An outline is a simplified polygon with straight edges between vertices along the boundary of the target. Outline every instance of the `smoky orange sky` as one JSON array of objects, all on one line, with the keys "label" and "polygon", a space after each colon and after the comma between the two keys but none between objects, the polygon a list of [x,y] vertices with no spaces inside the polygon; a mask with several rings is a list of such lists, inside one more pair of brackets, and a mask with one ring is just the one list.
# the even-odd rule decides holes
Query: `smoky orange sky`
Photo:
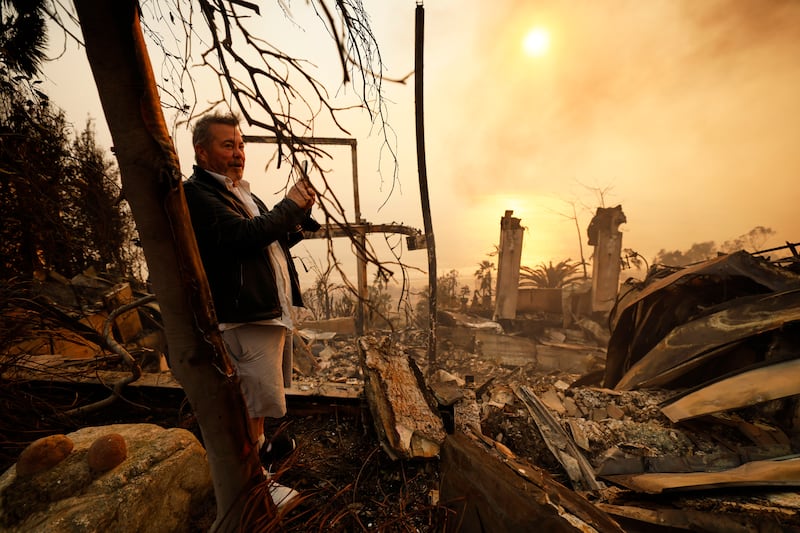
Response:
[{"label": "smoky orange sky", "polygon": [[[586,258],[591,254],[584,231],[601,199],[608,207],[621,204],[629,222],[621,226],[624,248],[633,248],[650,261],[660,249],[685,250],[695,242],[731,240],[761,225],[777,232],[764,248],[800,240],[800,218],[797,214],[800,184],[800,2],[785,0],[574,0],[570,1],[440,0],[425,3],[425,127],[427,168],[439,273],[455,269],[469,277],[498,242],[500,217],[510,208],[526,228],[522,261],[525,265],[579,258],[579,236],[571,217],[575,206]],[[391,188],[393,160],[363,114],[347,125],[359,142],[360,191],[364,218],[373,223],[395,222],[423,228],[415,151],[413,77],[404,86],[385,82],[386,110],[397,155],[399,185]],[[383,58],[386,76],[400,78],[414,67],[414,1],[364,0]],[[81,65],[81,50],[47,66],[49,95],[80,128],[87,115],[97,118],[100,143],[108,135],[88,69]],[[297,23],[264,15],[266,29],[315,63],[337,97],[349,91],[338,85],[337,59],[326,34],[303,25],[313,23],[313,16],[297,15]],[[524,54],[523,38],[534,27],[544,28],[550,34],[550,50],[539,58]],[[249,154],[248,170],[259,194],[269,197],[277,188],[257,156]],[[191,173],[192,153],[187,130],[176,129],[175,140],[185,173]],[[330,167],[341,175],[342,196],[348,196],[348,152],[335,152]],[[425,252],[404,252],[402,259],[426,269]],[[210,83],[199,96],[209,101],[217,86]],[[342,135],[321,125],[314,135]],[[87,90],[76,97],[75,87],[84,84]]]}]

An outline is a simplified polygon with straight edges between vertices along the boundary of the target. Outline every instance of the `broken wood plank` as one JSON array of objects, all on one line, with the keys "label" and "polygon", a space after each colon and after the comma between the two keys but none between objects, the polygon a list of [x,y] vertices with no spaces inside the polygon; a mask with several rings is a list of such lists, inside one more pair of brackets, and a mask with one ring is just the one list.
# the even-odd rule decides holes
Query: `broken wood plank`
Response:
[{"label": "broken wood plank", "polygon": [[611,515],[663,527],[711,533],[751,533],[763,530],[763,517],[754,518],[743,513],[731,516],[727,513],[689,509],[678,509],[662,507],[654,508],[646,508],[627,505],[617,505],[598,503],[597,507]]},{"label": "broken wood plank", "polygon": [[454,382],[436,382],[430,384],[431,390],[439,405],[447,407],[451,406],[456,402],[464,397],[464,392],[463,388]]},{"label": "broken wood plank", "polygon": [[295,328],[293,331],[293,369],[303,376],[313,376],[319,369],[319,364],[299,331]]},{"label": "broken wood plank", "polygon": [[475,424],[469,428],[471,434],[478,438],[481,441],[488,447],[496,450],[506,458],[514,458],[515,454],[506,446],[499,442],[483,434],[480,425]]},{"label": "broken wood plank", "polygon": [[669,473],[650,473],[626,475],[603,476],[609,481],[635,491],[652,494],[657,494],[667,491],[679,491],[748,486],[800,486],[800,457],[793,456],[789,458],[750,462],[729,470],[714,472]]},{"label": "broken wood plank", "polygon": [[527,387],[521,386],[514,390],[533,418],[547,446],[566,471],[576,490],[584,490],[595,491],[604,488],[603,484],[597,481],[593,468],[572,439],[549,411],[543,402]]},{"label": "broken wood plank", "polygon": [[44,356],[52,354],[57,354],[66,359],[76,359],[91,360],[104,354],[103,348],[80,334],[65,328],[55,328],[39,333],[37,337],[25,340],[10,347],[8,351],[10,355],[19,357],[30,356]]},{"label": "broken wood plank", "polygon": [[619,533],[623,531],[614,520],[579,494],[558,483],[545,471],[520,459],[503,458],[487,449],[464,433],[457,432],[447,436],[442,448],[440,502],[456,511],[459,533],[548,531],[554,533],[582,531],[600,531],[604,533]]},{"label": "broken wood plank", "polygon": [[702,415],[740,408],[775,399],[800,394],[800,358],[764,366],[723,379],[683,396],[660,409],[673,423]]},{"label": "broken wood plank", "polygon": [[342,317],[325,320],[313,321],[305,321],[299,324],[299,330],[308,330],[324,332],[329,332],[344,335],[351,335],[355,334],[355,319],[352,317]]},{"label": "broken wood plank", "polygon": [[[76,362],[64,360],[61,356],[55,355],[38,356],[19,361],[17,365],[7,368],[0,375],[0,379],[11,381],[40,381],[50,383],[85,384],[106,386],[110,383],[116,382],[127,376],[130,372],[107,370],[99,370],[93,367],[85,361]],[[181,388],[180,384],[174,379],[170,371],[157,373],[145,373],[135,382],[127,385],[133,387],[148,387]]]},{"label": "broken wood plank", "polygon": [[437,456],[446,435],[442,420],[429,403],[423,378],[411,359],[400,353],[392,353],[387,337],[380,341],[373,337],[362,337],[357,340],[364,374],[364,390],[380,441],[389,456],[395,459],[431,458]]},{"label": "broken wood plank", "polygon": [[[118,315],[113,323],[122,343],[132,342],[136,338],[142,333],[142,326],[137,309],[132,309]],[[132,290],[129,283],[122,283],[115,286],[103,296],[104,303],[107,307],[109,312],[113,312],[117,308],[129,304],[135,300]]]}]

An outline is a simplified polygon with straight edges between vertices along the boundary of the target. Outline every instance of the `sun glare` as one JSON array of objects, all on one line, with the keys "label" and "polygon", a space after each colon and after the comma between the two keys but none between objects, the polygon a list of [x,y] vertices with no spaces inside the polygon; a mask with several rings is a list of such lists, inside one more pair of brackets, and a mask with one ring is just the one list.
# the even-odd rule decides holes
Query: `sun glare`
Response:
[{"label": "sun glare", "polygon": [[548,31],[540,27],[535,27],[526,34],[523,41],[523,48],[526,54],[533,57],[541,56],[547,53],[550,43],[550,37]]}]

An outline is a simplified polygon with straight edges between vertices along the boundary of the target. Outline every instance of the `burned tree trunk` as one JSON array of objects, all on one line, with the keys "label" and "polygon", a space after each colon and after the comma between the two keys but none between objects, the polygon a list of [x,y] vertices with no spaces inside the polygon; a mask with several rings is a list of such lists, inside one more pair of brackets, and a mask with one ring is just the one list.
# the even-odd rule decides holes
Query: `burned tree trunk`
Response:
[{"label": "burned tree trunk", "polygon": [[139,10],[137,1],[77,0],[75,4],[85,40],[88,57],[114,143],[126,197],[130,204],[143,246],[153,288],[163,312],[169,348],[169,360],[172,371],[184,389],[198,419],[209,458],[217,503],[217,530],[232,530],[239,526],[244,497],[254,480],[263,479],[257,455],[248,440],[244,401],[216,327],[207,281],[200,261],[183,195],[178,160],[166,127],[139,21]]}]

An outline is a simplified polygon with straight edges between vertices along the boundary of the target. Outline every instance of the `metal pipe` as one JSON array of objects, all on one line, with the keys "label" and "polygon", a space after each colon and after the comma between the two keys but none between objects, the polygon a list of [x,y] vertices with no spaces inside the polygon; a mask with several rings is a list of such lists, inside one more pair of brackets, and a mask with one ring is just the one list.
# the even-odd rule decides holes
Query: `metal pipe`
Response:
[{"label": "metal pipe", "polygon": [[417,159],[424,228],[427,246],[429,282],[429,331],[427,355],[429,365],[428,368],[431,372],[436,359],[436,326],[437,292],[436,288],[437,276],[434,234],[432,225],[427,176],[425,152],[423,94],[423,54],[424,32],[424,6],[418,1],[415,11],[415,103]]}]

